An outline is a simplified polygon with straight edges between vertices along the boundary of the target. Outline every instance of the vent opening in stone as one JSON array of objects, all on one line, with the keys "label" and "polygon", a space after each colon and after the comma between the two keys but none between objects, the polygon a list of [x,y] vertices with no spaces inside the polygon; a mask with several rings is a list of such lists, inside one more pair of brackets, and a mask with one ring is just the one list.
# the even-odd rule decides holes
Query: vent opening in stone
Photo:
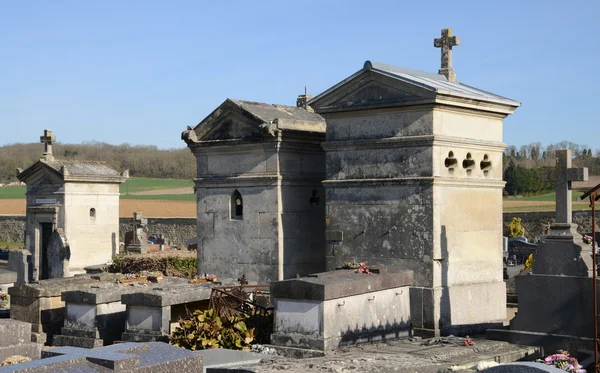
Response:
[{"label": "vent opening in stone", "polygon": [[234,220],[242,220],[243,218],[243,202],[242,197],[238,190],[235,190],[232,195],[231,198],[231,219]]}]

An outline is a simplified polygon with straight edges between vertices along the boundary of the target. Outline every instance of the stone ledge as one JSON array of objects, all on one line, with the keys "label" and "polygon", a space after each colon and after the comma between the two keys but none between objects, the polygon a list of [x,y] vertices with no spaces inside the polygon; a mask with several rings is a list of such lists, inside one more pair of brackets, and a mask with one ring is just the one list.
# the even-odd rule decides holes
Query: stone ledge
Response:
[{"label": "stone ledge", "polygon": [[413,280],[413,272],[408,270],[398,270],[393,273],[373,274],[369,275],[360,273],[354,273],[354,270],[339,270],[341,271],[328,272],[311,275],[309,277],[272,282],[270,288],[272,298],[310,300],[323,301],[367,293],[399,287],[408,286],[412,284]]}]

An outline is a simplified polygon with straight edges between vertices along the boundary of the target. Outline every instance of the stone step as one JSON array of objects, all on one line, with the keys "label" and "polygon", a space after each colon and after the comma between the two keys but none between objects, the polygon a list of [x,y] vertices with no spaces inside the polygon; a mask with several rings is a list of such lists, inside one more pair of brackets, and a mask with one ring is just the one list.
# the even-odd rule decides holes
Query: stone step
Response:
[{"label": "stone step", "polygon": [[151,334],[147,334],[135,332],[124,332],[122,335],[121,342],[163,342],[168,343],[169,337],[165,335]]},{"label": "stone step", "polygon": [[91,349],[92,348],[103,347],[103,339],[96,339],[88,338],[66,335],[54,335],[52,346],[67,346],[83,348]]}]

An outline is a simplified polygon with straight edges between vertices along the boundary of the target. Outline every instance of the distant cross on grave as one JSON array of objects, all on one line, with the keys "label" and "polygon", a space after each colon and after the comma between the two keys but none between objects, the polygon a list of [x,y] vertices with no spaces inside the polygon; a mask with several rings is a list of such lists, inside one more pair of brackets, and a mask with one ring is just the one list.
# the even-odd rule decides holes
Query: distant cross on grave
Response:
[{"label": "distant cross on grave", "polygon": [[138,244],[136,245],[142,244],[143,233],[143,229],[146,227],[147,223],[147,219],[142,217],[142,213],[136,212],[134,212],[133,221],[132,220],[133,232],[133,244]]},{"label": "distant cross on grave", "polygon": [[542,177],[543,181],[556,181],[556,223],[561,223],[572,224],[572,194],[571,181],[588,181],[588,168],[572,168],[572,154],[571,150],[556,150],[556,169],[544,170]]},{"label": "distant cross on grave", "polygon": [[452,67],[452,46],[460,46],[460,40],[458,36],[452,36],[452,29],[443,29],[441,34],[441,38],[434,39],[434,47],[441,48],[441,68],[438,73],[446,76],[449,82],[456,82],[456,75],[454,70]]},{"label": "distant cross on grave", "polygon": [[56,141],[56,137],[53,135],[51,130],[44,129],[44,135],[40,137],[40,143],[44,143],[45,147],[44,149],[43,158],[48,161],[53,161],[52,144]]}]

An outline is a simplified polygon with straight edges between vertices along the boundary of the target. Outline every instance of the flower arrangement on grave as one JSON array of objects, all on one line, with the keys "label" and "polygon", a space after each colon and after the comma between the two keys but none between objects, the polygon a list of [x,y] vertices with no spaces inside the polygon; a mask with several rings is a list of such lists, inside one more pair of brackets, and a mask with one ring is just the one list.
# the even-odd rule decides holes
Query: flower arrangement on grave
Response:
[{"label": "flower arrangement on grave", "polygon": [[544,360],[538,359],[537,362],[543,363],[547,365],[551,365],[567,372],[576,373],[586,373],[586,371],[578,362],[576,358],[569,356],[569,353],[567,351],[559,350],[556,353],[548,356]]},{"label": "flower arrangement on grave", "polygon": [[0,292],[0,308],[5,308],[8,306],[10,297],[8,293],[1,291]]},{"label": "flower arrangement on grave", "polygon": [[342,268],[347,269],[356,269],[360,267],[361,265],[361,263],[355,261],[351,261],[349,262],[345,262]]},{"label": "flower arrangement on grave", "polygon": [[583,242],[589,245],[593,244],[592,243],[592,237],[588,235],[584,235],[583,238]]},{"label": "flower arrangement on grave", "polygon": [[128,273],[124,274],[121,278],[117,280],[117,283],[128,283],[142,281],[148,281],[152,280],[154,283],[165,278],[162,272],[156,271],[150,272],[152,271],[143,271],[135,273]]},{"label": "flower arrangement on grave", "polygon": [[206,273],[205,273],[201,275],[195,275],[192,279],[187,282],[189,283],[194,283],[213,282],[218,281],[218,276],[214,274]]},{"label": "flower arrangement on grave", "polygon": [[355,273],[361,273],[368,274],[372,274],[372,273],[368,267],[366,262],[361,262],[358,269],[356,269]]}]

